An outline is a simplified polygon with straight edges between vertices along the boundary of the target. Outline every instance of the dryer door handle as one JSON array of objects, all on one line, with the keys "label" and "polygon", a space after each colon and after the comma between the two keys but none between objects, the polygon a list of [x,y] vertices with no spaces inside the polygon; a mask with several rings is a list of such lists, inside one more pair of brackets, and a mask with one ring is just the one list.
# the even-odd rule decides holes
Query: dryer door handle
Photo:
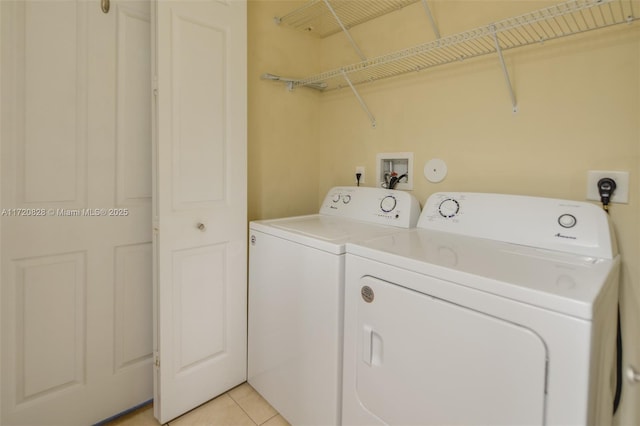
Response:
[{"label": "dryer door handle", "polygon": [[632,366],[628,366],[626,370],[626,376],[630,383],[635,384],[640,383],[640,373],[635,370]]},{"label": "dryer door handle", "polygon": [[378,366],[382,365],[383,359],[383,340],[380,334],[373,330],[371,326],[365,324],[363,327],[363,335],[362,358],[365,363],[370,366]]}]

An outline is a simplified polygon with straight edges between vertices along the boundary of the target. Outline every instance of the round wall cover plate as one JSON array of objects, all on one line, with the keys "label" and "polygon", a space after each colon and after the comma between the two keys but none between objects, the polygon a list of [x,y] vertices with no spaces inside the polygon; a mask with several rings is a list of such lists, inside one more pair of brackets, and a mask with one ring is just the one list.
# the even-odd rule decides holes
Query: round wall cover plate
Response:
[{"label": "round wall cover plate", "polygon": [[441,182],[446,177],[447,173],[447,168],[446,164],[443,160],[435,158],[437,159],[432,159],[427,162],[424,167],[424,175],[426,179],[430,182],[435,183]]}]

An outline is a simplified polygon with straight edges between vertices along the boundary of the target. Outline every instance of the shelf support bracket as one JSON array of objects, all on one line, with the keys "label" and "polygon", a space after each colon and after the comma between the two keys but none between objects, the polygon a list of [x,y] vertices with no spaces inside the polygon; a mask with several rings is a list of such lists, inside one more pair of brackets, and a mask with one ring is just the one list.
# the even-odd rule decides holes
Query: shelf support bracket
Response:
[{"label": "shelf support bracket", "polygon": [[339,17],[329,2],[329,0],[324,0],[324,2],[328,10],[329,10],[340,27],[345,34],[348,40],[362,61],[365,61],[367,58],[355,42],[350,34],[348,30],[344,25]]},{"label": "shelf support bracket", "polygon": [[377,124],[376,119],[370,111],[366,104],[353,85],[349,78],[347,74],[344,70],[341,70],[343,76],[363,109],[368,116],[371,122],[372,127],[375,128]]},{"label": "shelf support bracket", "polygon": [[439,30],[435,22],[433,15],[429,6],[427,2],[427,0],[422,0],[422,3],[426,13],[431,25],[433,31],[437,39],[440,39],[441,37]]},{"label": "shelf support bracket", "polygon": [[[264,80],[279,81],[286,84],[287,90],[292,91],[299,81],[295,79],[287,78],[272,74],[268,73],[261,74],[261,79]],[[327,88],[327,84],[323,82],[314,82],[303,85],[303,87],[307,87],[321,91],[325,90]]]},{"label": "shelf support bracket", "polygon": [[496,49],[501,65],[503,73],[505,78],[511,101],[512,105],[512,110],[514,113],[518,112],[517,102],[515,96],[508,71],[506,65],[503,55],[501,46],[500,46],[495,25],[491,25],[491,31],[494,41]]}]

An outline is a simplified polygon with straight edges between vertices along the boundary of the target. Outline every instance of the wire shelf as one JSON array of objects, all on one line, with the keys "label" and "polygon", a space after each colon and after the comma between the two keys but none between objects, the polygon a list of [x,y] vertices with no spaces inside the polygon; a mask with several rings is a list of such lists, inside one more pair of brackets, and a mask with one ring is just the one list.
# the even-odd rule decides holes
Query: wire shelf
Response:
[{"label": "wire shelf", "polygon": [[[275,18],[278,24],[323,38],[342,31],[342,28],[326,5],[325,0],[311,0],[303,6],[282,17]],[[330,4],[342,21],[345,27],[349,29],[357,25],[417,2],[422,0],[377,0],[373,1],[335,0],[330,0]]]},{"label": "wire shelf", "polygon": [[[292,81],[292,88],[303,86],[324,87],[325,91],[343,88],[409,73],[423,70],[436,66],[464,60],[488,54],[497,53],[496,38],[501,51],[542,42],[619,24],[630,23],[638,19],[635,15],[632,0],[571,0],[559,4],[454,35],[392,53],[365,60],[361,62],[301,79]],[[363,3],[370,5],[375,2],[361,2],[345,0],[345,3]],[[317,0],[314,5],[323,1]]]}]

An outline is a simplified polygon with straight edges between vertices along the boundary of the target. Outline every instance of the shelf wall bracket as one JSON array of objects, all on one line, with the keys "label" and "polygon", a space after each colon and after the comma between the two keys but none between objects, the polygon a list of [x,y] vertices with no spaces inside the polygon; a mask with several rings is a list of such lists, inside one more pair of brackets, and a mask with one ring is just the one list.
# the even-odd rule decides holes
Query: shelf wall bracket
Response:
[{"label": "shelf wall bracket", "polygon": [[[284,83],[289,91],[293,91],[296,86],[299,82],[297,79],[287,78],[276,75],[269,73],[265,73],[261,75],[261,79],[264,80],[278,81]],[[309,83],[304,85],[304,87],[307,87],[321,91],[325,90],[328,84],[321,82],[316,82],[314,83]]]},{"label": "shelf wall bracket", "polygon": [[329,0],[323,0],[327,8],[331,13],[338,24],[346,36],[348,40],[362,61],[365,61],[367,58],[359,47],[355,42],[350,34],[348,30],[344,25],[339,17],[329,2]]},{"label": "shelf wall bracket", "polygon": [[516,99],[509,75],[503,55],[501,46],[498,39],[495,25],[491,25],[491,32],[494,40],[496,51],[498,55],[506,82],[510,97],[512,105],[512,110],[515,114],[518,110]]},{"label": "shelf wall bracket", "polygon": [[435,22],[433,15],[429,6],[427,2],[427,0],[421,0],[422,3],[426,13],[431,25],[433,31],[437,39],[440,39],[441,37],[439,30]]},{"label": "shelf wall bracket", "polygon": [[368,116],[371,122],[372,128],[376,128],[377,123],[375,118],[358,92],[350,80],[346,72],[342,69],[342,74],[345,80],[349,86],[363,109]]}]

